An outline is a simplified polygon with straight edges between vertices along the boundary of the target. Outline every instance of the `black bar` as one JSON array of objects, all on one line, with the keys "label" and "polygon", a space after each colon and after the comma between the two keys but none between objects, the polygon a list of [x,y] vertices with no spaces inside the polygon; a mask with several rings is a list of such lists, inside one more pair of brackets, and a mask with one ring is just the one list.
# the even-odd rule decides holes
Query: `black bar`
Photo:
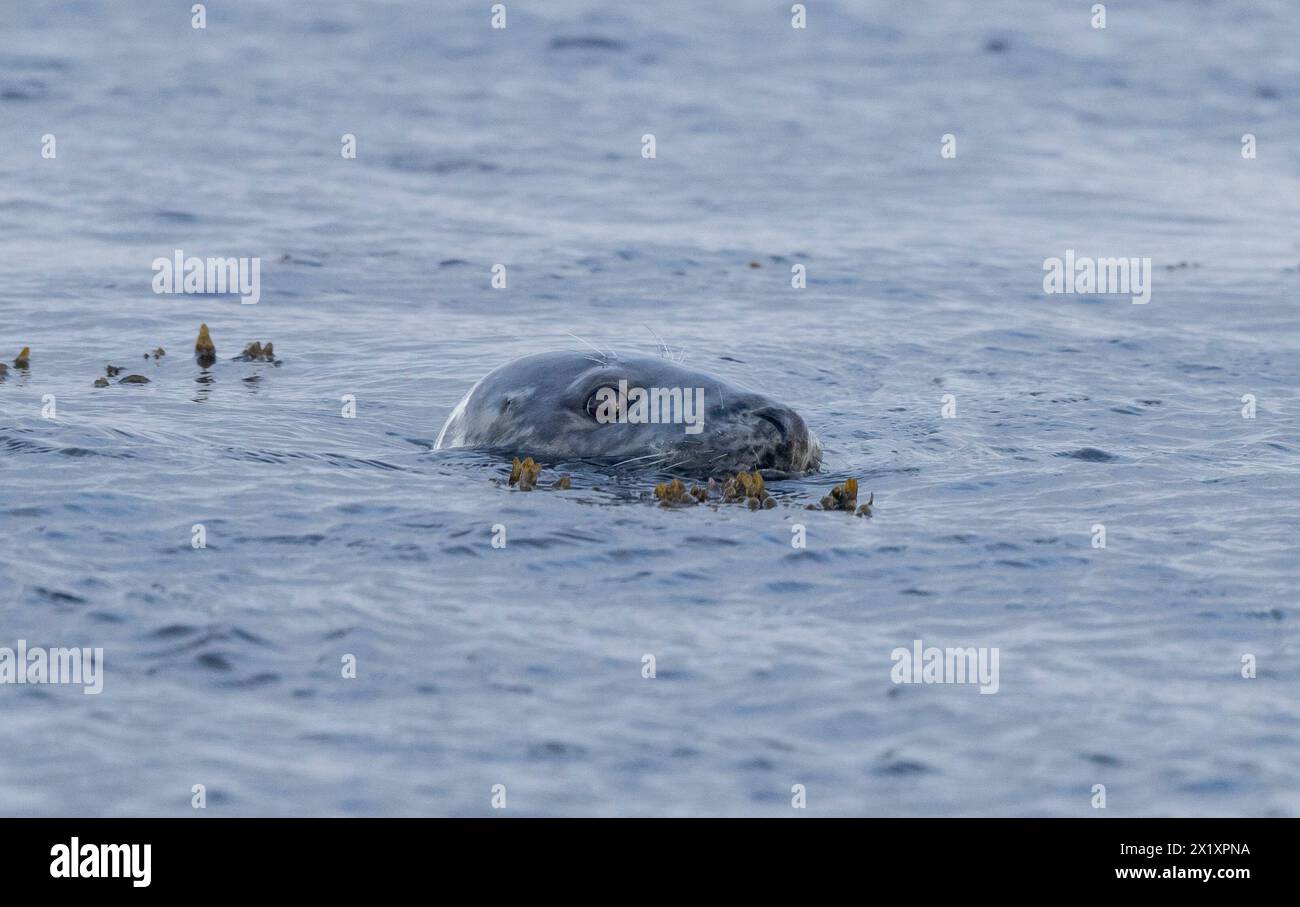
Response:
[{"label": "black bar", "polygon": [[[1295,820],[1203,819],[807,819],[785,822],[753,820],[578,820],[504,819],[45,819],[5,821],[0,862],[7,893],[35,888],[47,893],[152,891],[208,895],[287,890],[300,894],[374,893],[399,884],[426,885],[435,878],[448,894],[459,880],[475,879],[487,886],[532,880],[535,895],[570,889],[598,876],[619,873],[630,888],[666,894],[653,880],[664,873],[732,879],[737,890],[758,890],[815,876],[820,882],[843,877],[865,892],[882,882],[911,880],[930,892],[970,888],[975,883],[1008,890],[1069,891],[1098,888],[1181,894],[1194,888],[1230,896],[1256,880],[1285,886],[1295,872],[1289,862],[1297,828]],[[87,845],[149,843],[147,887],[142,865],[120,863],[117,878],[54,877],[61,846],[70,847],[74,836],[90,870],[103,851]],[[1155,877],[1131,878],[1133,870]]]}]

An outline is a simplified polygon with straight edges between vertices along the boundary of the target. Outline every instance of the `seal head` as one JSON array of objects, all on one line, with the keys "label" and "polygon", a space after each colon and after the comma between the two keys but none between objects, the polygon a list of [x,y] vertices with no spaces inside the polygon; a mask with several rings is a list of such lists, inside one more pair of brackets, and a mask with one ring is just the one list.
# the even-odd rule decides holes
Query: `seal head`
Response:
[{"label": "seal head", "polygon": [[643,468],[700,474],[759,469],[773,474],[813,472],[821,463],[821,445],[797,412],[764,396],[662,357],[599,355],[590,352],[568,351],[533,354],[499,367],[480,380],[455,407],[438,436],[435,449],[480,448],[559,461],[594,459]]}]

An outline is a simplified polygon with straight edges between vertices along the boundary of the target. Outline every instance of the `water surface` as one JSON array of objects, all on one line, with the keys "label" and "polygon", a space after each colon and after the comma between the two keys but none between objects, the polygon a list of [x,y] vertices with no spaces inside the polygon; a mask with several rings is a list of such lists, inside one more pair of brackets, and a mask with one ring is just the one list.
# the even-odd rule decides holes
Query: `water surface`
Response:
[{"label": "water surface", "polygon": [[[204,31],[173,3],[15,5],[0,43],[0,353],[32,347],[32,366],[0,383],[0,644],[103,646],[108,670],[101,696],[68,687],[1,686],[0,809],[4,814],[191,815],[191,786],[206,784],[209,815],[489,815],[491,786],[504,783],[513,815],[789,815],[792,784],[807,786],[809,815],[1092,815],[1092,785],[1106,784],[1108,815],[1300,814],[1297,598],[1300,214],[1300,66],[1293,9],[1278,0],[1114,7],[1104,31],[1077,4],[815,3],[805,31],[790,29],[788,4],[509,4],[507,29],[491,30],[487,5],[408,3],[210,4]],[[664,510],[638,500],[650,478],[578,473],[573,491],[521,493],[498,485],[508,466],[480,455],[431,451],[441,421],[478,376],[520,354],[573,346],[570,331],[613,350],[654,351],[650,326],[692,364],[795,405],[826,444],[823,474],[774,486],[783,507]],[[153,294],[150,262],[174,251],[262,259],[262,300]],[[1154,297],[1044,296],[1042,262],[1065,253],[1152,257]],[[1000,649],[1000,690],[892,684],[890,652],[913,642]],[[873,519],[801,509],[847,475],[876,495]],[[186,354],[200,321],[210,325],[223,360],[205,377]],[[108,361],[150,377],[146,387],[91,388]],[[227,361],[253,339],[274,341],[281,367]],[[1258,159],[1241,158],[1244,132],[1258,136]],[[340,157],[342,134],[357,136],[357,159]],[[57,159],[40,158],[43,134],[57,136]],[[942,135],[957,136],[957,158],[939,157]],[[792,265],[807,266],[807,288],[791,289]],[[1242,655],[1257,657],[1258,678],[1240,677]],[[507,289],[489,285],[496,263],[507,266]],[[507,526],[507,547],[491,547],[492,525]]]}]

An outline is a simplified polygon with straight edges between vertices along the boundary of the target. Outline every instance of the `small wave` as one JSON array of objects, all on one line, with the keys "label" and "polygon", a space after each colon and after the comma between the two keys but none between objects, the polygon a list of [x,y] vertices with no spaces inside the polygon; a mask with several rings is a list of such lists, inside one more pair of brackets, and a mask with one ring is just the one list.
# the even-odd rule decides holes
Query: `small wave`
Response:
[{"label": "small wave", "polygon": [[448,158],[436,157],[420,152],[406,152],[393,155],[388,158],[389,167],[404,172],[443,175],[465,172],[490,173],[500,170],[497,164],[474,158]]},{"label": "small wave", "polygon": [[1086,447],[1071,451],[1060,452],[1054,455],[1060,457],[1076,459],[1088,462],[1109,462],[1119,459],[1114,455],[1099,449],[1090,447]]},{"label": "small wave", "polygon": [[337,453],[327,452],[318,454],[301,452],[289,452],[258,450],[250,450],[228,447],[223,450],[224,456],[231,459],[271,464],[283,465],[302,460],[310,460],[351,469],[370,468],[395,471],[409,471],[405,468],[379,459],[354,457]]},{"label": "small wave", "polygon": [[86,599],[74,594],[48,588],[41,586],[35,586],[32,591],[48,601],[60,604],[75,604],[79,605],[88,603]]},{"label": "small wave", "polygon": [[0,101],[36,101],[48,99],[49,89],[47,83],[38,79],[29,78],[17,80],[7,80],[0,83]]},{"label": "small wave", "polygon": [[620,51],[625,50],[627,46],[624,42],[602,36],[580,35],[572,36],[557,36],[551,39],[549,47],[553,50],[587,50]]}]

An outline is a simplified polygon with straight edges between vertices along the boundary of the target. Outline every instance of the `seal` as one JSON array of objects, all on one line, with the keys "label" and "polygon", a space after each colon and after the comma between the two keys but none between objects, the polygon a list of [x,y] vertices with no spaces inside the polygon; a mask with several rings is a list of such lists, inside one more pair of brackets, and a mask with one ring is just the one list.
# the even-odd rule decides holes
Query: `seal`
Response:
[{"label": "seal", "polygon": [[455,407],[438,434],[435,449],[478,448],[559,461],[596,460],[642,468],[702,475],[740,470],[761,470],[771,476],[812,472],[821,464],[821,445],[797,412],[764,396],[663,357],[560,351],[529,355],[499,367],[480,379]]}]

